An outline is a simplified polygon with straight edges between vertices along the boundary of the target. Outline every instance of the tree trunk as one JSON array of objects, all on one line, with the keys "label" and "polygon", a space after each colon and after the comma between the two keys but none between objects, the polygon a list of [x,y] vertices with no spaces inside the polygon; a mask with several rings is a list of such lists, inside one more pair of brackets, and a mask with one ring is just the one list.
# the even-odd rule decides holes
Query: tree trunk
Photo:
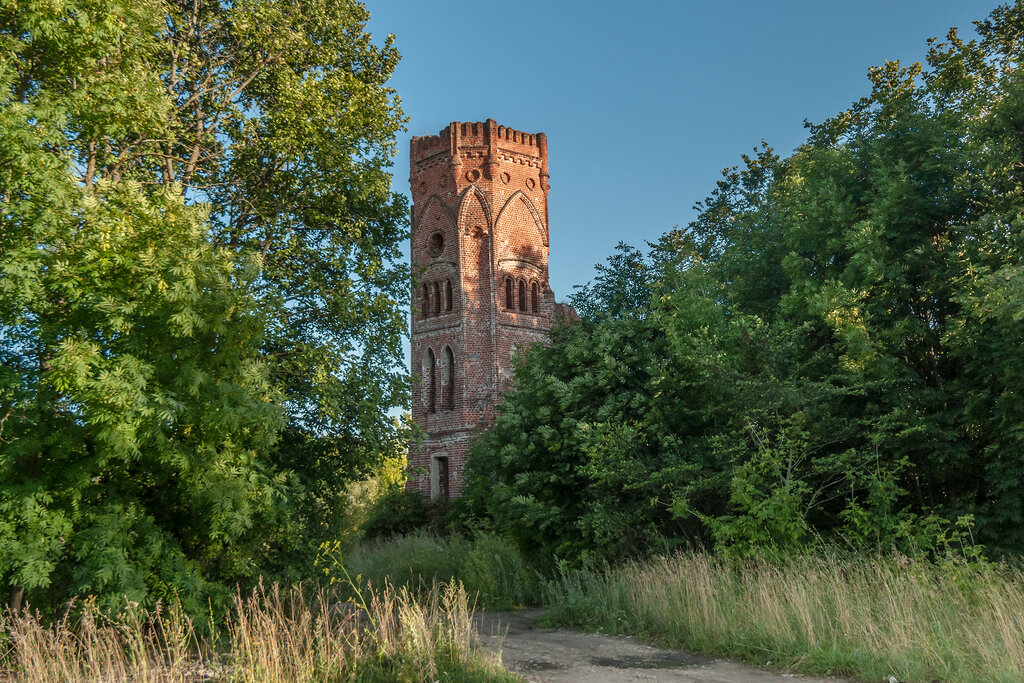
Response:
[{"label": "tree trunk", "polygon": [[20,585],[13,585],[8,601],[8,611],[16,613],[21,610],[24,593],[24,587]]}]

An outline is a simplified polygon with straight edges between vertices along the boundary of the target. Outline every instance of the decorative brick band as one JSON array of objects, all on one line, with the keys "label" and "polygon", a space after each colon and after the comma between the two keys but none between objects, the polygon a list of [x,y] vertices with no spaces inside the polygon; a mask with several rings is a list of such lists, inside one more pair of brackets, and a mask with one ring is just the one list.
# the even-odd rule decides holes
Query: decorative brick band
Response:
[{"label": "decorative brick band", "polygon": [[413,419],[424,431],[425,437],[409,449],[408,487],[434,496],[458,495],[464,483],[465,461],[471,438],[493,421],[497,404],[512,375],[512,358],[518,350],[545,337],[557,307],[547,279],[549,258],[547,140],[543,133],[528,133],[503,126],[490,119],[483,122],[453,122],[436,136],[414,137],[410,144],[410,182],[413,195],[411,257],[414,272],[412,325]]}]

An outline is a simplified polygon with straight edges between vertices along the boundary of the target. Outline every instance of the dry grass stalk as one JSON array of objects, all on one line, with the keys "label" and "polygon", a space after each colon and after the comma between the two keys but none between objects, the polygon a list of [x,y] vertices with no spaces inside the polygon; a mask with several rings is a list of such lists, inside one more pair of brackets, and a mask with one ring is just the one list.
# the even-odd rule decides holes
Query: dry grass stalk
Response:
[{"label": "dry grass stalk", "polygon": [[906,558],[806,557],[782,564],[754,560],[738,565],[704,553],[685,553],[644,563],[634,563],[599,574],[569,574],[554,590],[555,618],[564,623],[649,635],[664,644],[804,670],[856,675],[868,680],[894,676],[900,680],[1019,680],[1024,667],[1024,573],[1006,566],[959,563],[907,563]]},{"label": "dry grass stalk", "polygon": [[187,682],[211,679],[237,681],[295,681],[354,680],[367,677],[382,680],[430,680],[472,670],[481,679],[509,680],[495,658],[483,655],[473,645],[472,616],[463,586],[454,582],[436,587],[418,599],[405,589],[370,590],[355,602],[338,602],[324,588],[308,592],[259,586],[248,596],[238,595],[220,637],[219,657],[212,642],[197,635],[196,625],[177,609],[129,610],[115,620],[103,617],[89,604],[67,613],[81,615],[73,625],[70,615],[56,623],[45,625],[37,615],[25,611],[18,614],[0,613],[0,631],[10,634],[6,653],[0,652],[0,681],[7,675],[26,682],[77,681]]}]

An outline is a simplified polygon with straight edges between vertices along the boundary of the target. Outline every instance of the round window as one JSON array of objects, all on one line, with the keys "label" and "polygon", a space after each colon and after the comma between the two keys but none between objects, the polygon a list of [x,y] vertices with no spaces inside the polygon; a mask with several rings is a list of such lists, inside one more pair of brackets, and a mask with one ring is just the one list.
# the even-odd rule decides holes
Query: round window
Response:
[{"label": "round window", "polygon": [[442,253],[444,246],[444,239],[441,233],[438,232],[431,235],[427,241],[427,248],[428,254],[432,257],[437,257]]}]

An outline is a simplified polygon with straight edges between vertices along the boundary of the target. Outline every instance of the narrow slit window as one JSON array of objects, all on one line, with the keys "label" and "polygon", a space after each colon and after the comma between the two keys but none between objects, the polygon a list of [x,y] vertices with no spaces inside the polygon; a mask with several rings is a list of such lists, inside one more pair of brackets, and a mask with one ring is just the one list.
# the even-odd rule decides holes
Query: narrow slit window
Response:
[{"label": "narrow slit window", "polygon": [[519,310],[525,312],[527,308],[526,285],[524,280],[520,280],[518,284],[519,306]]},{"label": "narrow slit window", "polygon": [[537,313],[539,309],[539,286],[537,282],[533,282],[531,285],[531,313]]},{"label": "narrow slit window", "polygon": [[450,477],[447,456],[434,456],[432,459],[431,476],[431,498],[445,503],[448,501],[450,493]]},{"label": "narrow slit window", "polygon": [[513,283],[511,278],[506,278],[505,285],[505,289],[506,307],[509,311],[514,309],[514,304]]},{"label": "narrow slit window", "polygon": [[432,287],[433,305],[433,315],[439,315],[441,311],[441,292],[439,283],[435,282]]},{"label": "narrow slit window", "polygon": [[450,280],[446,280],[445,285],[445,311],[450,313],[453,309],[453,296],[451,282]]},{"label": "narrow slit window", "polygon": [[441,406],[447,410],[453,410],[455,402],[454,369],[454,355],[450,347],[446,346],[442,352],[441,393]]},{"label": "narrow slit window", "polygon": [[442,501],[446,503],[449,499],[450,495],[450,479],[448,463],[448,458],[438,458],[438,464],[439,496]]},{"label": "narrow slit window", "polygon": [[430,306],[429,287],[425,282],[422,286],[421,318],[427,318],[430,314]]},{"label": "narrow slit window", "polygon": [[432,413],[436,412],[437,402],[437,382],[436,361],[435,356],[432,350],[428,348],[425,359],[427,388],[427,404],[428,412]]}]

